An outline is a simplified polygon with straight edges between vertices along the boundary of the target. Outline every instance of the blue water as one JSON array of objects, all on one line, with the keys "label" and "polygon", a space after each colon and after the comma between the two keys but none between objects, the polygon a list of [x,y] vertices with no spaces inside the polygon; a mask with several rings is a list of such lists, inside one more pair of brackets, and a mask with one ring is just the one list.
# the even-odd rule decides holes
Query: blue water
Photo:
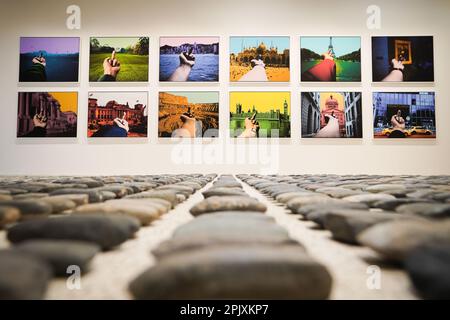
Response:
[{"label": "blue water", "polygon": [[[219,56],[212,54],[202,54],[204,55],[195,54],[196,62],[189,75],[188,81],[218,81],[219,67]],[[160,81],[167,81],[167,80],[179,65],[179,54],[167,54],[165,55],[160,55]]]},{"label": "blue water", "polygon": [[[79,60],[79,54],[45,54],[44,57],[46,60],[46,68],[47,82],[78,82]],[[25,54],[20,54],[20,81],[22,81],[22,74],[32,66],[32,59],[37,55],[32,53]]]}]

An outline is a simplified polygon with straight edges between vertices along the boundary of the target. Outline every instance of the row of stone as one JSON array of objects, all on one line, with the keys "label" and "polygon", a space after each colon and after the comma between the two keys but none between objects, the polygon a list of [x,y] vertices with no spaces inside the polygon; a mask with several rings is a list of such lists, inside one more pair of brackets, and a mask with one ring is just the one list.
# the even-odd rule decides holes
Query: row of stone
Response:
[{"label": "row of stone", "polygon": [[286,230],[275,223],[273,218],[264,214],[267,208],[264,204],[249,196],[242,188],[242,184],[232,176],[224,175],[216,180],[211,188],[202,192],[205,199],[193,206],[189,211],[196,218],[177,228],[171,239],[160,244],[152,253],[157,258],[157,263],[137,277],[130,285],[130,291],[136,299],[323,299],[328,297],[331,289],[332,279],[327,269],[309,256],[302,245],[290,238]]},{"label": "row of stone", "polygon": [[0,208],[4,208],[4,212],[16,212],[18,217],[14,220],[9,219],[3,225],[6,229],[8,239],[12,245],[9,249],[0,250],[0,299],[38,299],[44,296],[48,282],[55,276],[67,276],[67,267],[75,265],[83,272],[88,272],[91,259],[100,251],[113,249],[132,238],[141,227],[151,223],[213,179],[214,175],[205,176],[199,175],[181,175],[175,176],[77,178],[4,178],[0,180],[1,195],[5,198],[0,201]]},{"label": "row of stone", "polygon": [[240,175],[239,178],[287,207],[292,213],[301,215],[307,220],[313,221],[321,228],[329,230],[335,240],[351,244],[367,246],[375,251],[385,260],[396,263],[405,268],[420,295],[425,298],[450,298],[450,203],[449,199],[450,177],[418,177],[406,176],[398,177],[376,176],[348,176],[260,176]]}]

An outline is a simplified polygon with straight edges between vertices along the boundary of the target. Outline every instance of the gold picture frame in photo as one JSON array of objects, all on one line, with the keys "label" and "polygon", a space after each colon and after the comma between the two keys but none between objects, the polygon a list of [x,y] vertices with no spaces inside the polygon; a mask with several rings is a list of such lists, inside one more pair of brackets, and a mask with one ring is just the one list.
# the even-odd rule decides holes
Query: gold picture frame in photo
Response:
[{"label": "gold picture frame in photo", "polygon": [[403,40],[395,40],[395,59],[402,62],[404,65],[408,64],[412,64],[412,56],[411,45],[411,41]]}]

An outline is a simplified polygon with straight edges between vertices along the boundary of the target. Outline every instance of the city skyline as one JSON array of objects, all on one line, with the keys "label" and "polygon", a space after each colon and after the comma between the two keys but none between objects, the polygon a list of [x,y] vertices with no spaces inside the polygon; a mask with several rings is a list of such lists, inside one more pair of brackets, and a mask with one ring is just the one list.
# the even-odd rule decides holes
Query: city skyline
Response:
[{"label": "city skyline", "polygon": [[97,103],[99,107],[104,107],[108,102],[113,100],[120,104],[126,105],[127,103],[131,109],[134,109],[135,104],[140,103],[147,107],[147,92],[89,92],[88,98],[93,99],[97,99]]},{"label": "city skyline", "polygon": [[272,46],[277,48],[279,53],[281,53],[286,49],[290,49],[290,38],[287,36],[280,36],[256,37],[247,36],[243,37],[230,37],[230,54],[237,54],[241,52],[243,48],[253,47],[258,46],[263,42],[266,46],[268,48]]},{"label": "city skyline", "polygon": [[202,92],[196,91],[198,92],[178,91],[165,91],[165,93],[171,94],[177,96],[185,97],[187,98],[189,103],[199,104],[204,103],[218,103],[219,101],[219,92],[208,92],[206,91]]},{"label": "city skyline", "polygon": [[209,45],[217,43],[219,43],[219,37],[160,37],[160,47],[167,45],[168,46],[177,47],[185,44],[189,44],[193,45],[194,43],[199,44]]},{"label": "city skyline", "polygon": [[[342,37],[338,36],[336,37],[331,37],[332,39],[333,50],[334,50],[336,57],[338,57],[361,49],[361,41],[360,37]],[[316,37],[300,37],[300,45],[301,49],[307,49],[312,51],[320,55],[327,52],[330,41],[330,36],[320,36]]]},{"label": "city skyline", "polygon": [[283,113],[284,103],[286,101],[288,105],[288,114],[290,114],[290,92],[230,92],[230,111],[235,109],[236,104],[240,103],[245,111],[251,109],[255,106],[256,110],[259,112],[267,112],[271,110],[275,110],[279,109],[281,113]]},{"label": "city skyline", "polygon": [[50,54],[78,54],[80,46],[80,37],[20,37],[20,53],[23,54],[37,52],[41,51],[45,51]]}]

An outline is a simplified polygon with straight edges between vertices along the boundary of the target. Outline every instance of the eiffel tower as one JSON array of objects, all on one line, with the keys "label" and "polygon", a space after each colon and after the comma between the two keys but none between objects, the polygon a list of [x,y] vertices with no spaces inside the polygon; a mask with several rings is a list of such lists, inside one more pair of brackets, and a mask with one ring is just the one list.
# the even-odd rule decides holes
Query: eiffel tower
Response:
[{"label": "eiffel tower", "polygon": [[330,37],[330,42],[328,48],[328,50],[329,54],[333,56],[334,58],[335,54],[334,49],[332,43],[332,37]]}]

